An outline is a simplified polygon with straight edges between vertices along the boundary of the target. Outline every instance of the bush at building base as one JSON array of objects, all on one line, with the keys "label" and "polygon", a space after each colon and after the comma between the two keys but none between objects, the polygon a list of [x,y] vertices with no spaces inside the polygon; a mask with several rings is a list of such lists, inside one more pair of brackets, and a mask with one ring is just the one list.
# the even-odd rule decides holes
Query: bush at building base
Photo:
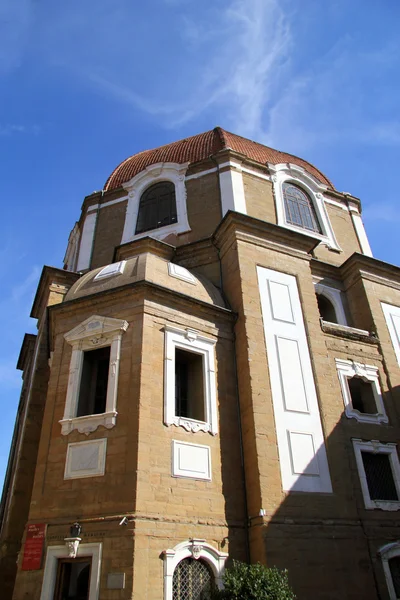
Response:
[{"label": "bush at building base", "polygon": [[224,585],[224,589],[215,592],[214,600],[295,600],[296,597],[289,584],[287,570],[280,570],[275,567],[270,568],[260,564],[255,564],[251,565],[234,560],[232,567],[226,569],[223,577]]}]

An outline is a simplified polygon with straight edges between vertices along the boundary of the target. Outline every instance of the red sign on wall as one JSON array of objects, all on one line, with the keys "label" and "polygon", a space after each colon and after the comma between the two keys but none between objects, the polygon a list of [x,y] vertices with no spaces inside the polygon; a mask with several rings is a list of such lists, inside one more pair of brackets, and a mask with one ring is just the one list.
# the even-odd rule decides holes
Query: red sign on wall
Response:
[{"label": "red sign on wall", "polygon": [[22,570],[37,570],[41,568],[42,557],[45,537],[46,529],[46,524],[31,524],[27,526],[27,530],[22,565]]}]

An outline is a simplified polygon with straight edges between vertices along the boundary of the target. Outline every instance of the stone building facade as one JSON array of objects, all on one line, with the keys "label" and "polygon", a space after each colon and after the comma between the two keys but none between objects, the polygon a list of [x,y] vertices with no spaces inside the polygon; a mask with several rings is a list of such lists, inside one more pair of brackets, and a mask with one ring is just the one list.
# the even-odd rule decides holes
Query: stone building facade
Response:
[{"label": "stone building facade", "polygon": [[[393,600],[400,597],[400,469],[397,443],[400,431],[400,269],[373,258],[361,219],[360,199],[337,191],[327,177],[308,162],[218,129],[132,156],[114,170],[102,190],[84,198],[81,215],[70,235],[63,269],[44,267],[31,313],[38,322],[38,335],[25,335],[18,363],[23,375],[22,392],[2,501],[0,545],[2,599],[7,600],[129,600],[195,600],[211,585],[220,585],[225,563],[235,559],[286,568],[299,600]],[[42,527],[43,546],[32,556],[32,526]]]}]

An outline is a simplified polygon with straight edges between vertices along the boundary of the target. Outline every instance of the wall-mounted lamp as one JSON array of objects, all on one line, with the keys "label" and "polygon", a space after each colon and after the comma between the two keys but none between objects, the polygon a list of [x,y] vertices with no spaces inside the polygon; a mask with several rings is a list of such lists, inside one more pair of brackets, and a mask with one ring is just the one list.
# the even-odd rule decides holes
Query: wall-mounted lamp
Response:
[{"label": "wall-mounted lamp", "polygon": [[76,521],[70,528],[70,537],[66,537],[64,540],[67,546],[68,550],[68,554],[69,558],[76,558],[81,538],[80,536],[82,529],[81,525]]}]

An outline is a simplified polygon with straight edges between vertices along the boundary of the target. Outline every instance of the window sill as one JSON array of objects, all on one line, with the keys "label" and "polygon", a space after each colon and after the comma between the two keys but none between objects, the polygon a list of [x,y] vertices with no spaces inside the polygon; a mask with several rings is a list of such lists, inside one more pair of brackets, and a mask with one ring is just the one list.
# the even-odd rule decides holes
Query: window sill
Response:
[{"label": "window sill", "polygon": [[63,419],[58,422],[61,424],[61,431],[62,435],[68,435],[71,431],[76,430],[80,433],[88,435],[96,430],[99,426],[103,426],[108,429],[110,429],[115,426],[116,422],[117,412],[115,411],[100,413],[102,414],[88,415],[67,419]]},{"label": "window sill", "polygon": [[348,418],[355,418],[358,422],[363,423],[367,423],[378,424],[383,423],[388,424],[388,418],[385,414],[379,413],[372,414],[370,413],[362,413],[356,409],[355,409],[350,406],[346,406],[345,413]]},{"label": "window sill", "polygon": [[191,231],[190,227],[186,224],[181,224],[178,222],[169,225],[151,230],[146,231],[138,234],[134,234],[129,241],[134,241],[146,237],[151,237],[157,239],[162,239],[172,234],[180,235],[184,233],[188,233]]},{"label": "window sill", "polygon": [[396,511],[400,510],[400,501],[367,500],[365,504],[366,509],[369,510],[380,509],[386,511]]},{"label": "window sill", "polygon": [[175,425],[175,426],[184,428],[185,430],[190,432],[195,433],[199,431],[202,431],[206,433],[211,432],[210,424],[206,422],[196,420],[177,416],[174,416],[171,424]]},{"label": "window sill", "polygon": [[309,229],[294,225],[285,221],[283,226],[296,232],[303,233],[320,241],[321,244],[325,245],[328,249],[333,251],[339,254],[344,251],[339,247],[335,241],[328,236]]},{"label": "window sill", "polygon": [[350,339],[357,341],[361,341],[372,344],[378,344],[378,340],[377,336],[373,333],[365,330],[359,329],[345,325],[340,325],[336,323],[333,323],[320,319],[322,332],[329,334]]}]

